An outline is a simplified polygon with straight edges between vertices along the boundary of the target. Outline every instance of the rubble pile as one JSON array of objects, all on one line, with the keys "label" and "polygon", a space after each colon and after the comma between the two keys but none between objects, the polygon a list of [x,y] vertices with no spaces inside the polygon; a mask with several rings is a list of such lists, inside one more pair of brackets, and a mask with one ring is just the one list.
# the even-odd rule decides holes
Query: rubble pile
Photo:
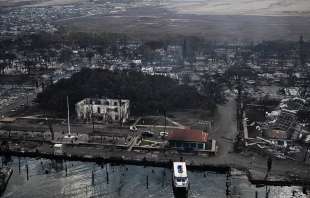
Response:
[{"label": "rubble pile", "polygon": [[302,123],[298,118],[298,112],[304,110],[308,109],[307,101],[304,99],[295,97],[293,98],[287,98],[283,99],[277,107],[273,110],[269,112],[265,112],[265,120],[263,121],[250,120],[246,117],[247,123],[247,128],[250,134],[246,140],[246,146],[251,149],[271,155],[278,158],[285,159],[299,160],[304,159],[307,154],[307,148],[310,141],[310,133],[307,127],[307,123]]}]

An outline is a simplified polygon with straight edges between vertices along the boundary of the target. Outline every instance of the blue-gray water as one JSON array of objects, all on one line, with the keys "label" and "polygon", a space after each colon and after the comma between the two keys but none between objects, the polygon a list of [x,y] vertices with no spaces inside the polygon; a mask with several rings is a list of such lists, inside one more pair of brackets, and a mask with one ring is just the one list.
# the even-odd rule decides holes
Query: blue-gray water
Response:
[{"label": "blue-gray water", "polygon": [[[19,174],[18,157],[8,164],[13,167],[14,171],[3,197],[21,198],[60,197],[101,197],[114,198],[118,197],[125,198],[143,198],[150,197],[173,198],[171,183],[171,173],[170,169],[150,167],[130,166],[132,165],[120,166],[111,166],[109,165],[102,167],[94,163],[76,162],[67,162],[67,175],[66,177],[65,165],[59,163],[57,168],[55,163],[45,159],[41,159],[21,158],[21,171]],[[202,197],[219,198],[226,197],[226,176],[223,174],[219,174],[211,172],[189,172],[190,186],[190,190],[189,197],[196,198]],[[259,198],[266,198],[266,188],[257,188],[249,183],[244,175],[232,177],[231,184],[232,193],[242,198],[255,198],[255,193],[257,190]],[[267,187],[270,189],[269,198],[291,198],[294,190],[299,193],[303,190],[299,187]],[[26,163],[29,167],[29,179],[27,182],[26,171]],[[106,175],[106,167],[109,173],[109,184],[107,184]],[[149,179],[149,189],[146,188],[146,179],[147,175]],[[92,170],[94,173],[94,185],[92,185]],[[306,197],[305,195],[295,196],[296,197]],[[48,174],[45,173],[48,169]]]}]

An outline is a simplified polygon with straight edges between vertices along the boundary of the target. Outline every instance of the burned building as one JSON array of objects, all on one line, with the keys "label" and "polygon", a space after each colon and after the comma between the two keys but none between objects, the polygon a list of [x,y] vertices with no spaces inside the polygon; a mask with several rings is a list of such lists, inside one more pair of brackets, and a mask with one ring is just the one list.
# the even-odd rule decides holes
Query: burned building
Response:
[{"label": "burned building", "polygon": [[76,104],[76,108],[77,118],[81,120],[88,121],[94,120],[99,121],[110,123],[115,122],[120,122],[124,123],[129,117],[130,112],[129,109],[129,100],[123,99],[108,99],[90,98],[86,98]]}]

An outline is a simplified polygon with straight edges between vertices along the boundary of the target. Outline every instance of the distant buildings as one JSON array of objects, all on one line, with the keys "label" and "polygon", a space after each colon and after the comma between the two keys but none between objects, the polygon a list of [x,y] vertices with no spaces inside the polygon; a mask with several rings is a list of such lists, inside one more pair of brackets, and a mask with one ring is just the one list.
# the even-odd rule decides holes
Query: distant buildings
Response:
[{"label": "distant buildings", "polygon": [[106,99],[90,98],[86,98],[76,104],[76,108],[77,118],[81,120],[89,121],[93,119],[97,121],[108,122],[110,123],[115,122],[120,122],[124,123],[129,117],[130,112],[129,109],[129,100],[121,99]]}]

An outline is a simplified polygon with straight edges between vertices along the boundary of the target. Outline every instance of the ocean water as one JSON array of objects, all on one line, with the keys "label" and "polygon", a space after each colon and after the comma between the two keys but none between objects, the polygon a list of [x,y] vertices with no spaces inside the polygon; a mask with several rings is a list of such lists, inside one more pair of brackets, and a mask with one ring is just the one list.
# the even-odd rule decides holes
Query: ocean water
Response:
[{"label": "ocean water", "polygon": [[[130,165],[121,165],[115,166],[108,164],[101,166],[95,163],[87,162],[57,162],[45,159],[21,158],[14,158],[8,164],[14,171],[3,197],[8,198],[32,198],[71,197],[84,198],[88,197],[127,198],[152,198],[150,197],[170,198],[174,197],[172,190],[171,179],[171,170],[166,168],[136,166]],[[230,189],[232,197],[251,198],[256,198],[256,193],[258,198],[290,198],[295,197],[306,198],[306,195],[302,194],[302,188],[294,186],[292,187],[275,187],[269,186],[259,188],[249,183],[246,176],[242,174],[241,175],[229,177]],[[189,197],[196,198],[204,197],[211,198],[226,198],[226,175],[209,171],[203,172],[189,171],[190,188]],[[28,167],[28,181],[27,178],[27,165]]]}]

